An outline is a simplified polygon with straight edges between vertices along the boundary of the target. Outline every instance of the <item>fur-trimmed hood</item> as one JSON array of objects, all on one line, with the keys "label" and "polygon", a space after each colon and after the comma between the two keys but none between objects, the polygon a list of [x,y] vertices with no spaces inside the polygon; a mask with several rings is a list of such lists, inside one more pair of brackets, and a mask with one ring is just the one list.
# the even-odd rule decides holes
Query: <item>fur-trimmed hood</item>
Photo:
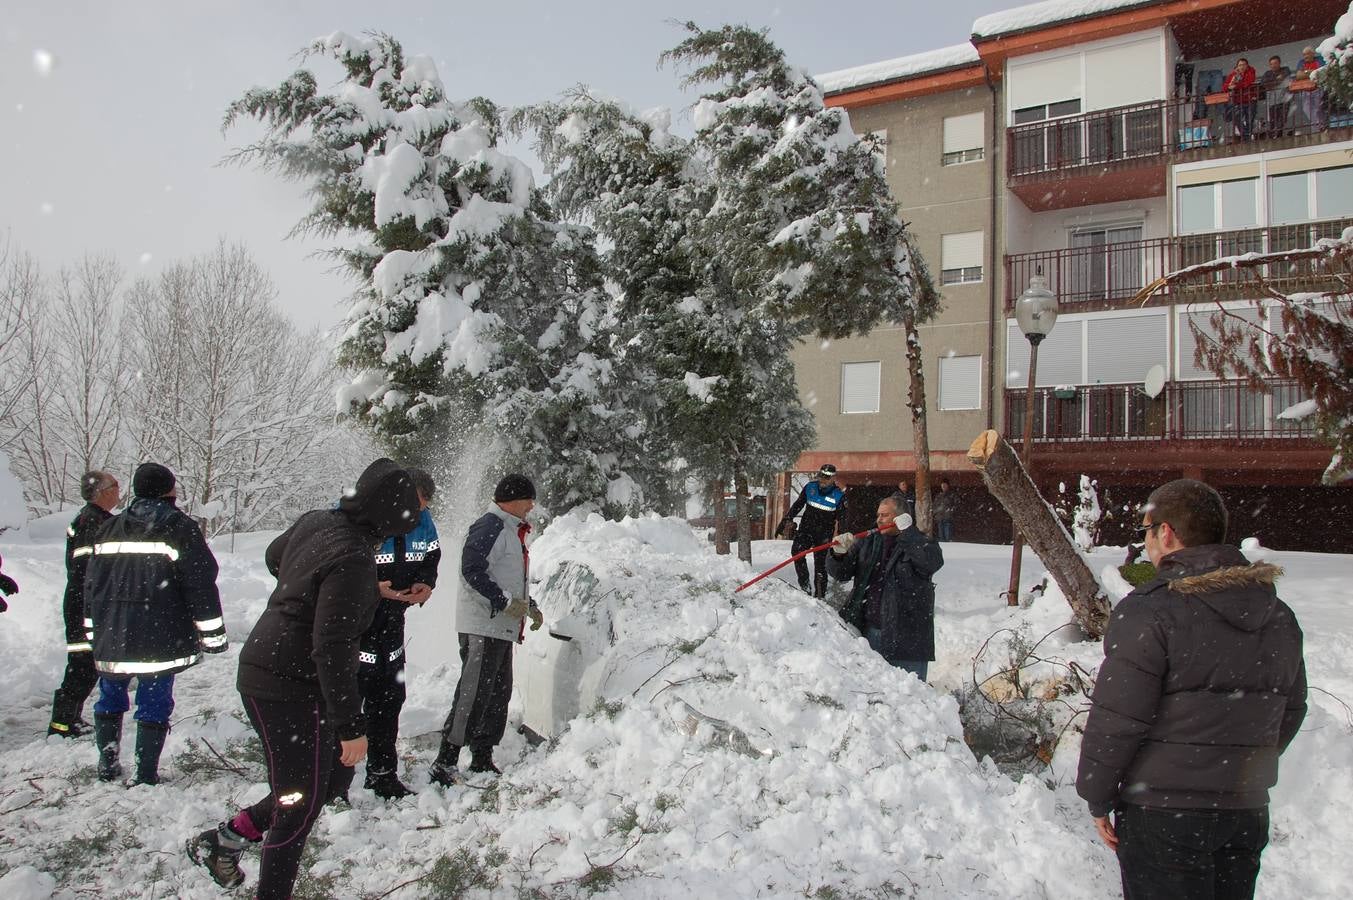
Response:
[{"label": "fur-trimmed hood", "polygon": [[1224,545],[1207,545],[1179,550],[1161,561],[1159,576],[1168,590],[1187,599],[1196,599],[1206,604],[1231,625],[1245,631],[1254,631],[1262,627],[1273,613],[1278,601],[1275,582],[1284,573],[1281,567],[1265,562],[1250,563],[1237,548]]}]

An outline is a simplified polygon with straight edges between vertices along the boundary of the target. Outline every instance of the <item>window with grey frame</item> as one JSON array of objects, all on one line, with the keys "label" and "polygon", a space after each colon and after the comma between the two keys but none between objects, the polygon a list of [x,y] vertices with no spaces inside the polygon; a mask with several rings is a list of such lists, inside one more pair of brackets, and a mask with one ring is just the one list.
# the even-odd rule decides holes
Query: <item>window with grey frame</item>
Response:
[{"label": "window with grey frame", "polygon": [[[1056,121],[1056,119],[1079,115],[1082,101],[1078,98],[1018,109],[1012,115],[1014,128],[1013,153],[1013,172],[1029,172],[1060,168],[1081,163],[1083,143],[1080,120]],[[1036,123],[1047,121],[1046,125],[1031,127]]]},{"label": "window with grey frame", "polygon": [[1063,295],[1067,301],[1090,301],[1131,297],[1139,291],[1143,283],[1142,225],[1124,225],[1115,227],[1076,229],[1071,235],[1070,264]]}]

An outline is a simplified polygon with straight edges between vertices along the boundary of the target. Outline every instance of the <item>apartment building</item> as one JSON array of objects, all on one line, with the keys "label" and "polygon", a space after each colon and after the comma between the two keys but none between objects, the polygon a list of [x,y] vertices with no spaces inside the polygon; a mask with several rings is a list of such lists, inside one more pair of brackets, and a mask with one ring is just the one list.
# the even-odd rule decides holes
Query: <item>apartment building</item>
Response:
[{"label": "apartment building", "polygon": [[[1308,421],[1277,416],[1302,398],[1295,384],[1274,381],[1263,393],[1195,366],[1192,321],[1206,329],[1217,302],[1253,321],[1264,315],[1255,283],[1243,272],[1227,271],[1133,300],[1160,275],[1218,257],[1306,246],[1353,225],[1353,116],[1298,75],[1260,80],[1241,104],[1220,89],[1241,56],[1263,74],[1271,57],[1296,72],[1304,48],[1324,40],[1348,5],[1342,0],[1315,0],[1296,7],[1271,0],[1112,0],[1102,3],[1039,3],[978,19],[969,43],[821,76],[830,103],[848,108],[854,129],[885,136],[887,175],[943,295],[945,309],[922,331],[933,473],[955,485],[964,514],[955,526],[958,540],[1006,540],[1010,529],[964,457],[969,443],[983,428],[996,427],[1017,443],[1029,402],[1034,406],[1034,475],[1048,499],[1089,473],[1115,517],[1108,538],[1125,541],[1132,510],[1154,485],[1178,476],[1202,478],[1223,490],[1234,513],[1233,538],[1257,534],[1268,546],[1349,551],[1353,541],[1338,523],[1353,513],[1353,488],[1318,485],[1329,455]],[[866,337],[802,346],[795,357],[801,395],[817,417],[819,441],[777,485],[771,515],[822,461],[838,465],[862,523],[877,500],[914,469],[903,334],[886,328]],[[1045,276],[1061,307],[1057,325],[1040,346],[1035,386],[1028,386],[1029,345],[1013,318],[1014,303],[1036,272]],[[1264,272],[1270,283],[1285,290],[1319,290],[1323,277],[1308,265],[1286,265]]]}]

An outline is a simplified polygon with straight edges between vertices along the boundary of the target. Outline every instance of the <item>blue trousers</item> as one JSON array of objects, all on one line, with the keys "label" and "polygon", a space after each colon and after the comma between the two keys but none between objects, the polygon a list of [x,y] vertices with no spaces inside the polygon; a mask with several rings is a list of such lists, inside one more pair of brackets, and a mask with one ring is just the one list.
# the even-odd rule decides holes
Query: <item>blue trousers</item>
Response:
[{"label": "blue trousers", "polygon": [[[897,668],[910,672],[923,682],[925,681],[928,668],[928,660],[896,660],[888,659],[885,655],[885,661]],[[882,633],[880,628],[866,628],[866,637],[870,647],[881,654]]]},{"label": "blue trousers", "polygon": [[[150,676],[137,676],[135,721],[167,725],[174,706],[173,692],[174,674]],[[99,696],[94,705],[95,715],[123,715],[129,708],[129,685],[132,676],[104,676],[98,679]]]}]

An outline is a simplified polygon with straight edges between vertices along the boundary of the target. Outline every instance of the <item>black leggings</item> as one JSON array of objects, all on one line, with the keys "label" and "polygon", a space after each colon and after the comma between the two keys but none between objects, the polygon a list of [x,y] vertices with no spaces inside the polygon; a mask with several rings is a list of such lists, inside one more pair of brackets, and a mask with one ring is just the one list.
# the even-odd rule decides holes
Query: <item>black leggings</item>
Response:
[{"label": "black leggings", "polygon": [[324,804],[330,799],[330,777],[340,766],[340,748],[331,723],[325,717],[322,702],[294,703],[267,701],[241,695],[248,717],[263,743],[271,793],[244,811],[263,837],[257,896],[261,900],[290,898],[307,837]]}]

